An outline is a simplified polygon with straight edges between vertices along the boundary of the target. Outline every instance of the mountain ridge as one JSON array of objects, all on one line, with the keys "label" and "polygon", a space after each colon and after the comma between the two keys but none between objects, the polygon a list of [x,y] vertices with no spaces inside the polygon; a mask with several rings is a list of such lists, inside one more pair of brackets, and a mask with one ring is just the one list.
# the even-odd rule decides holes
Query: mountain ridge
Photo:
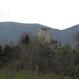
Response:
[{"label": "mountain ridge", "polygon": [[35,36],[38,29],[40,29],[42,27],[48,27],[49,28],[49,32],[52,38],[53,38],[58,41],[61,41],[62,45],[64,45],[70,43],[71,47],[72,46],[76,45],[74,43],[74,34],[75,36],[76,32],[79,32],[79,24],[73,26],[69,28],[62,30],[52,28],[48,26],[43,25],[38,23],[26,23],[12,22],[0,22],[0,43],[6,43],[8,41],[14,41],[18,40],[19,36],[24,32],[26,32],[33,36]]}]

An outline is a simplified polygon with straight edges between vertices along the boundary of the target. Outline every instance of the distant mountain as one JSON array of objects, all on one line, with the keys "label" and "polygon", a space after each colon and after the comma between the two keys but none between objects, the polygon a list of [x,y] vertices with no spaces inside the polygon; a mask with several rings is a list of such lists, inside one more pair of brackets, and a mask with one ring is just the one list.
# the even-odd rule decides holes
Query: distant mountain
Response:
[{"label": "distant mountain", "polygon": [[79,33],[79,24],[75,25],[71,27],[61,31],[61,33],[62,39],[61,37],[62,44],[65,44],[69,43],[73,48],[75,45],[75,36],[78,31]]},{"label": "distant mountain", "polygon": [[0,42],[1,44],[5,44],[10,41],[14,41],[18,40],[19,36],[24,32],[25,32],[29,33],[31,37],[35,36],[38,29],[40,29],[42,27],[48,27],[49,28],[49,32],[52,38],[53,38],[58,41],[61,41],[62,45],[69,44],[72,46],[74,46],[74,37],[77,31],[78,33],[79,31],[79,25],[76,25],[70,28],[63,30],[54,29],[47,26],[46,26],[39,24],[26,24],[22,23],[10,22],[1,22],[0,25]]}]

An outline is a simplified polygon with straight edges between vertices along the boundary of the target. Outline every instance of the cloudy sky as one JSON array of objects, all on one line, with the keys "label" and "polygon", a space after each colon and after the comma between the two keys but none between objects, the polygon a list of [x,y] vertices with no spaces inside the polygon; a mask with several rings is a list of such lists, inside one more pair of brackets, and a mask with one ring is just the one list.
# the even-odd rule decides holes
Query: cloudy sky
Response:
[{"label": "cloudy sky", "polygon": [[76,24],[79,24],[79,0],[0,0],[0,22],[7,21],[12,21],[26,23],[38,23],[49,26],[53,28],[64,29],[72,26]]}]

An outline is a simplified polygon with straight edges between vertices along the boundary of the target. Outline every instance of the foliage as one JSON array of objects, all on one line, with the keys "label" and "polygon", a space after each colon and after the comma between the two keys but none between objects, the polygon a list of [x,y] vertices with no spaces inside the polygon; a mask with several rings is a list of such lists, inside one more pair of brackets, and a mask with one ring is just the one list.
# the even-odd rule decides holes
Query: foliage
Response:
[{"label": "foliage", "polygon": [[[0,46],[0,67],[5,67],[10,69],[11,67],[11,70],[14,69],[14,73],[19,70],[19,71],[23,69],[24,70],[35,73],[39,74],[43,73],[41,74],[49,74],[49,73],[58,75],[62,75],[64,77],[60,79],[62,79],[72,77],[76,79],[77,78],[79,78],[79,51],[78,49],[73,49],[68,45],[66,45],[60,48],[53,49],[50,44],[42,44],[38,43],[38,39],[36,38],[35,38],[32,40],[30,40],[29,35],[25,35],[25,37],[21,38],[21,43],[12,47],[8,45],[3,46],[5,47]],[[40,79],[39,77],[38,79]],[[50,77],[49,79],[51,79]]]}]

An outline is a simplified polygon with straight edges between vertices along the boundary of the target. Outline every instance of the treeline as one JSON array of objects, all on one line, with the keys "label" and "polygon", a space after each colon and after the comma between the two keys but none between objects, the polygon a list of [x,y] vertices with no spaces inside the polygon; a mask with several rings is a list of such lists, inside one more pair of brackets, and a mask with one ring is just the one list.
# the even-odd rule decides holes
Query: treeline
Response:
[{"label": "treeline", "polygon": [[19,70],[23,69],[27,71],[39,73],[49,73],[61,75],[66,76],[75,77],[79,77],[79,50],[77,49],[73,49],[69,46],[68,45],[61,47],[63,48],[58,48],[54,49],[49,45],[51,44],[40,44],[40,43],[35,40],[37,40],[36,38],[31,40],[29,36],[30,35],[26,35],[22,37],[17,45],[12,46],[6,45],[4,47],[0,46],[0,68],[6,68],[4,67],[15,69],[15,70]]}]

